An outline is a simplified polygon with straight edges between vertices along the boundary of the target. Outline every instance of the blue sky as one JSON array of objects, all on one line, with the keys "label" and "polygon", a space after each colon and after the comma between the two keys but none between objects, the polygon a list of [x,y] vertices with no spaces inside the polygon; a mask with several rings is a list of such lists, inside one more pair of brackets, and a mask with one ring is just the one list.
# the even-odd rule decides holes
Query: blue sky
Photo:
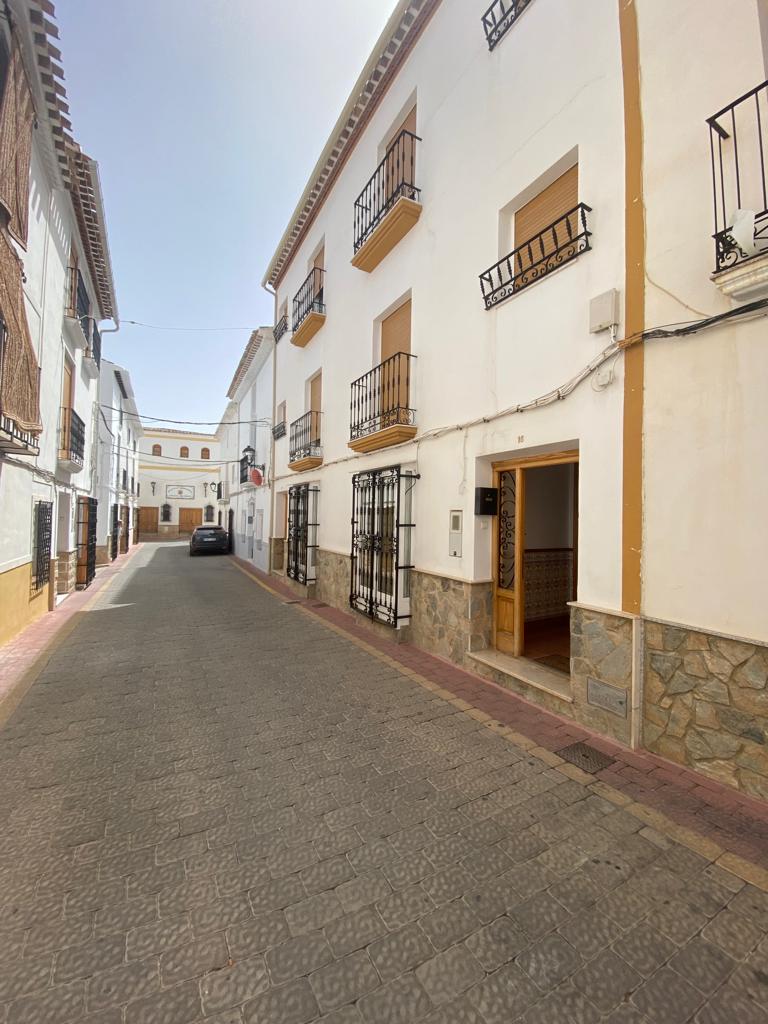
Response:
[{"label": "blue sky", "polygon": [[395,5],[395,0],[152,0],[57,0],[56,11],[75,138],[99,162],[120,317],[164,326],[217,328],[210,332],[185,333],[123,326],[118,334],[105,336],[104,354],[130,370],[141,414],[183,420],[218,420],[225,407],[227,388],[249,333],[221,329],[272,323],[272,299],[260,288],[262,274],[354,81]]}]

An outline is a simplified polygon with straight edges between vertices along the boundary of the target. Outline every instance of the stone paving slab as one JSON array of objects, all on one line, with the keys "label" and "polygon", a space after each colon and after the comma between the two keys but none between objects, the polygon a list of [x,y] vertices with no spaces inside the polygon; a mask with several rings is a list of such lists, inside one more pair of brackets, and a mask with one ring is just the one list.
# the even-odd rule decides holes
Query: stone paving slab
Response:
[{"label": "stone paving slab", "polygon": [[[543,740],[536,715],[464,674],[418,655],[418,669],[302,606],[255,586],[228,558],[189,559],[181,544],[145,545],[57,647],[0,735],[0,1015],[3,1024],[262,1024],[377,1024],[387,1022],[695,1024],[768,1020],[768,893],[745,878],[752,869],[739,853],[676,823],[671,814],[564,764]],[[492,692],[493,714],[481,702]]]}]

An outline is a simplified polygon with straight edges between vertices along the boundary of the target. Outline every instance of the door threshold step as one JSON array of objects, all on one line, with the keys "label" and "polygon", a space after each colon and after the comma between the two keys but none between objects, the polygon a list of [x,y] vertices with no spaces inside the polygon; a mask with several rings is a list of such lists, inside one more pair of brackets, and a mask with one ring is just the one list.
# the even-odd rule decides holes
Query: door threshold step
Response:
[{"label": "door threshold step", "polygon": [[556,698],[569,703],[573,703],[571,677],[531,659],[510,655],[494,649],[485,649],[469,653],[469,658],[517,681],[533,688],[543,691]]}]

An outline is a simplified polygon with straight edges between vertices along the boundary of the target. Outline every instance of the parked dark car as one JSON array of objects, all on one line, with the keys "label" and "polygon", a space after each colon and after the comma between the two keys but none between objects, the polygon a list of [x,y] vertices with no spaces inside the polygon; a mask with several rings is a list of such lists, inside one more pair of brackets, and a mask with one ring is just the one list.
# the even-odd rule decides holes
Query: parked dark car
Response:
[{"label": "parked dark car", "polygon": [[229,539],[227,531],[220,526],[216,525],[209,526],[197,526],[190,537],[189,552],[191,556],[201,552],[227,553],[229,549]]}]

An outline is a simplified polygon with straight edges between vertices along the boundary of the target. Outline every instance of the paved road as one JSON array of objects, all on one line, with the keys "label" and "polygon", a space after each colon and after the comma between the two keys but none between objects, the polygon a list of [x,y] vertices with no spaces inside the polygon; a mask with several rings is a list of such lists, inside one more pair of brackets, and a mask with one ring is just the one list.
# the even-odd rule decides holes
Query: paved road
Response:
[{"label": "paved road", "polygon": [[514,746],[314,619],[262,590],[226,559],[189,559],[182,545],[145,545],[52,658],[0,738],[0,1022],[119,1024],[303,1024],[321,1019],[329,1024],[511,1024],[589,1024],[595,1020],[618,1024],[763,1024],[768,1018],[768,896],[649,830],[640,821]]}]

